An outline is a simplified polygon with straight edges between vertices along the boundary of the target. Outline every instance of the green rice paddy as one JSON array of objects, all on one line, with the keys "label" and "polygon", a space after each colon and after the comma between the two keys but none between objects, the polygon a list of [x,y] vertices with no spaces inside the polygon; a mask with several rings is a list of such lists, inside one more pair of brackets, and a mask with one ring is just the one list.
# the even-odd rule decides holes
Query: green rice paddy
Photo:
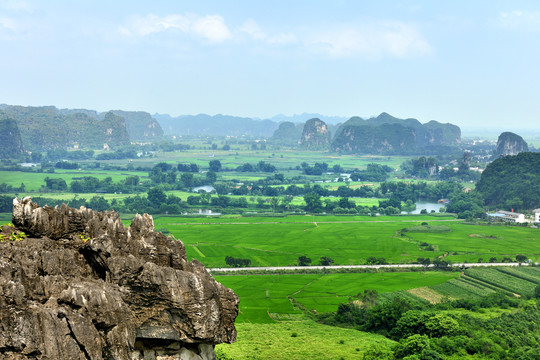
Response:
[{"label": "green rice paddy", "polygon": [[[486,262],[493,257],[500,261],[505,257],[515,258],[516,254],[522,254],[535,261],[540,260],[540,233],[539,229],[501,225],[470,225],[449,217],[429,216],[392,216],[370,217],[309,216],[226,218],[191,218],[160,217],[155,220],[156,228],[165,228],[173,235],[184,242],[189,259],[198,258],[208,267],[223,267],[225,256],[250,259],[253,266],[281,266],[296,265],[298,257],[304,255],[312,259],[314,266],[322,256],[329,256],[339,265],[365,264],[367,257],[384,257],[390,263],[413,263],[420,257],[435,259],[442,256],[450,262],[477,262],[481,259]],[[428,222],[432,231],[424,232],[400,232],[405,228],[419,228],[423,222]]]},{"label": "green rice paddy", "polygon": [[314,274],[239,275],[223,275],[215,276],[216,280],[235,291],[240,298],[240,312],[236,322],[263,323],[272,323],[284,318],[293,318],[302,317],[302,312],[293,304],[293,300],[309,310],[320,313],[336,311],[339,304],[346,302],[361,292],[368,289],[374,289],[381,293],[412,289],[417,287],[441,284],[458,276],[458,272],[431,272],[390,272],[368,273]]}]

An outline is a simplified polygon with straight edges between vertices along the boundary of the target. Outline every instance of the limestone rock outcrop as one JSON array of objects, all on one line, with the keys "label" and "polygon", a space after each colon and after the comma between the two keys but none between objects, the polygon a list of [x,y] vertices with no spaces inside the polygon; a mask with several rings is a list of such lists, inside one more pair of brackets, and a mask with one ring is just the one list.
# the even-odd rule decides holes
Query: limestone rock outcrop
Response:
[{"label": "limestone rock outcrop", "polygon": [[28,198],[14,200],[13,226],[3,226],[0,241],[0,359],[156,359],[160,360],[185,359],[202,360],[215,359],[213,345],[224,342],[230,343],[236,340],[235,319],[238,313],[238,298],[234,292],[215,281],[200,262],[194,260],[188,263],[183,243],[154,231],[152,216],[138,214],[127,229],[115,212],[98,212],[88,209],[39,207]]},{"label": "limestone rock outcrop", "polygon": [[514,133],[510,132],[504,132],[499,135],[496,148],[494,155],[494,158],[511,155],[511,156],[516,155],[521,152],[528,152],[528,146],[522,137]]},{"label": "limestone rock outcrop", "polygon": [[456,148],[461,142],[461,131],[458,126],[450,124],[443,124],[433,120],[423,124],[415,118],[401,119],[394,117],[387,113],[381,113],[379,116],[365,120],[359,117],[353,117],[339,127],[331,143],[331,150],[343,153],[368,154],[394,154],[398,155],[411,154],[444,154]]},{"label": "limestone rock outcrop", "polygon": [[15,120],[8,118],[2,119],[0,114],[0,158],[9,158],[18,156],[24,152],[21,136],[19,129]]},{"label": "limestone rock outcrop", "polygon": [[330,142],[330,134],[327,126],[325,122],[317,118],[314,118],[309,120],[305,123],[301,137],[300,144],[303,148],[310,150],[325,150],[329,148]]}]

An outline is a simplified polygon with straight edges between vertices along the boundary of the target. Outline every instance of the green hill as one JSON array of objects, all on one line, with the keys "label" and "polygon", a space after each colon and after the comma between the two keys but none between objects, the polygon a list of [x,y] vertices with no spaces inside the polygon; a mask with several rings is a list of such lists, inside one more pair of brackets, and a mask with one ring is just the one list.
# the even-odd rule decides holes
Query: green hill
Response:
[{"label": "green hill", "polygon": [[293,146],[298,145],[302,132],[294,123],[290,122],[284,122],[280,124],[278,129],[274,131],[273,136],[269,140],[270,142],[281,145]]},{"label": "green hill", "polygon": [[339,127],[331,145],[332,150],[347,153],[394,154],[435,153],[445,153],[450,149],[459,145],[461,141],[461,132],[458,126],[450,124],[444,124],[434,121],[422,124],[417,119],[398,119],[386,113],[382,113],[378,117],[365,120],[359,117],[353,117]]},{"label": "green hill", "polygon": [[11,158],[23,153],[23,148],[20,131],[15,120],[7,118],[8,119],[0,119],[0,158]]},{"label": "green hill", "polygon": [[505,156],[494,161],[487,166],[475,188],[481,193],[485,200],[486,205],[502,208],[509,210],[513,209],[519,211],[526,209],[534,209],[540,207],[540,153],[522,152],[514,156]]},{"label": "green hill", "polygon": [[102,121],[84,113],[63,114],[52,106],[38,107],[6,106],[0,113],[0,119],[6,119],[10,118],[16,121],[21,134],[22,141],[24,148],[30,151],[72,147],[94,148],[113,147],[130,143],[125,120],[111,112],[105,114]]},{"label": "green hill", "polygon": [[150,141],[161,138],[163,135],[163,131],[160,125],[149,113],[141,111],[130,111],[114,110],[111,112],[125,119],[128,133],[131,141]]}]

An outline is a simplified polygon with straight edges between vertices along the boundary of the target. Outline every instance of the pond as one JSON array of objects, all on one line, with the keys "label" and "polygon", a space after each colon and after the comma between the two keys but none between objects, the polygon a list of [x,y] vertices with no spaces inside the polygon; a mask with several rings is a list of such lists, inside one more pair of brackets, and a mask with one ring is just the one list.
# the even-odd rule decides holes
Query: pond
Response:
[{"label": "pond", "polygon": [[[419,201],[417,202],[416,203],[416,209],[410,213],[413,214],[420,214],[421,210],[424,209],[429,213],[433,210],[436,212],[439,212],[440,208],[445,206],[441,203],[423,201]],[[403,212],[401,213],[407,214],[407,212]]]},{"label": "pond", "polygon": [[203,186],[201,186],[193,188],[192,189],[193,192],[199,192],[199,190],[203,190],[208,193],[213,191],[214,190],[215,190],[213,186],[207,185]]}]

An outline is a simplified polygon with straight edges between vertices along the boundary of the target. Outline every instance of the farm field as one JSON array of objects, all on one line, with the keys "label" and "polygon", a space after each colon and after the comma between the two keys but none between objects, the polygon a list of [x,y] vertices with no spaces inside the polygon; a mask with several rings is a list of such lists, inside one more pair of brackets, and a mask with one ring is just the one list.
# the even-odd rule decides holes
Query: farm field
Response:
[{"label": "farm field", "polygon": [[362,359],[366,350],[371,346],[379,344],[385,347],[390,347],[396,343],[382,336],[358,331],[353,329],[346,329],[323,325],[311,320],[303,320],[301,321],[290,321],[266,324],[237,323],[238,341],[233,344],[221,344],[216,347],[217,353],[223,353],[235,360],[260,359],[285,360],[304,359],[322,360],[335,359]]},{"label": "farm field", "polygon": [[[316,162],[327,162],[330,168],[334,165],[339,165],[348,169],[364,169],[369,163],[376,163],[389,166],[394,169],[398,169],[401,163],[413,157],[410,156],[341,155],[330,153],[290,150],[251,151],[248,146],[239,146],[237,150],[228,151],[205,149],[194,149],[186,151],[162,152],[157,152],[151,157],[145,157],[129,160],[130,168],[143,167],[149,170],[157,163],[164,162],[174,165],[181,163],[195,163],[204,171],[208,169],[209,160],[219,160],[226,171],[218,172],[218,180],[226,180],[255,181],[273,175],[269,173],[253,172],[247,173],[234,171],[237,167],[246,163],[255,164],[260,161],[264,161],[277,167],[277,171],[288,177],[301,175],[302,171],[294,169],[302,163],[306,162],[312,165]],[[86,176],[94,176],[101,180],[110,176],[114,182],[122,180],[129,176],[137,175],[142,179],[148,178],[148,171],[123,170],[105,170],[111,165],[125,168],[128,160],[120,159],[118,160],[79,160],[73,161],[82,165],[99,163],[102,168],[80,169],[55,169],[54,173],[41,172],[0,171],[0,181],[12,186],[18,187],[21,183],[25,184],[26,190],[30,192],[37,192],[43,184],[46,177],[64,179],[68,185],[74,179]],[[323,174],[317,178],[331,180],[336,176]],[[334,188],[337,183],[321,183],[325,187],[331,184]],[[352,187],[362,183],[351,183]]]},{"label": "farm field", "polygon": [[[195,163],[202,167],[207,167],[209,160],[220,160],[224,168],[233,169],[245,163],[257,164],[260,161],[270,162],[277,167],[280,171],[294,168],[304,162],[312,164],[316,162],[327,162],[331,168],[334,165],[340,165],[345,168],[364,168],[369,164],[374,162],[383,165],[387,165],[395,169],[404,161],[414,157],[415,156],[403,156],[355,155],[349,155],[326,152],[318,152],[289,149],[251,150],[247,145],[231,145],[231,150],[227,151],[222,150],[202,149],[192,149],[185,151],[163,152],[159,152],[152,158],[133,159],[132,164],[135,166],[151,166],[158,162],[163,161],[173,164],[180,163]],[[126,160],[108,160],[99,162],[103,164],[117,164],[124,165]]]},{"label": "farm field", "polygon": [[[87,176],[92,176],[102,180],[108,177],[112,178],[113,182],[117,182],[123,180],[129,176],[138,176],[141,178],[148,178],[148,172],[121,170],[105,170],[101,169],[95,170],[91,170],[87,169],[83,170],[78,170],[56,169],[54,173],[23,172],[19,171],[0,171],[0,183],[5,183],[9,185],[18,187],[23,182],[27,191],[37,192],[45,183],[44,179],[47,177],[52,178],[61,178],[65,180],[68,185],[75,179]],[[38,196],[50,197],[56,194],[44,193]],[[66,194],[67,198],[72,198],[74,194]]]},{"label": "farm field", "polygon": [[[240,296],[240,314],[237,320],[238,340],[235,344],[221,344],[216,349],[235,359],[249,359],[253,357],[263,359],[362,359],[364,351],[375,343],[391,347],[394,343],[389,339],[351,329],[324,326],[308,319],[301,311],[291,305],[290,297],[310,311],[323,312],[335,311],[339,303],[350,301],[355,294],[365,289],[376,289],[379,293],[379,301],[388,301],[395,297],[402,297],[412,302],[429,302],[434,303],[457,299],[479,299],[496,291],[506,292],[510,296],[526,296],[540,281],[540,267],[516,267],[512,268],[477,268],[465,270],[463,276],[458,272],[429,272],[338,274],[230,276],[216,276],[217,280],[230,287]],[[517,310],[495,307],[478,312],[462,309],[442,310],[442,312],[485,319],[494,318]],[[520,293],[513,294],[504,289],[509,286]]]},{"label": "farm field", "polygon": [[465,270],[463,275],[456,271],[450,272],[429,271],[425,272],[383,272],[361,273],[243,275],[216,275],[216,280],[235,291],[240,298],[240,312],[236,323],[273,323],[277,321],[304,319],[302,311],[293,302],[300,305],[303,309],[318,313],[335,312],[339,304],[347,302],[355,298],[357,294],[366,290],[377,290],[381,302],[397,297],[403,297],[413,302],[438,303],[448,300],[465,299],[475,300],[498,291],[513,296],[531,297],[535,288],[540,282],[540,267],[516,267],[514,268],[474,268]]},{"label": "farm field", "polygon": [[346,302],[363,290],[374,289],[381,293],[385,293],[440,284],[459,276],[459,272],[442,272],[431,271],[427,272],[388,272],[366,273],[310,274],[241,275],[221,275],[215,276],[217,281],[234,290],[240,298],[240,312],[236,323],[248,322],[253,323],[272,323],[280,319],[302,318],[302,313],[297,307],[293,306],[291,299],[299,303],[308,310],[313,310],[319,313],[336,311],[339,304]]},{"label": "farm field", "polygon": [[[413,263],[420,257],[433,259],[440,256],[451,262],[477,262],[481,258],[485,263],[494,256],[499,262],[505,257],[515,258],[516,254],[523,254],[534,261],[540,260],[540,231],[536,229],[499,225],[469,225],[451,217],[419,216],[344,217],[336,216],[291,216],[274,218],[263,217],[235,218],[191,218],[160,217],[155,219],[156,228],[165,228],[174,236],[183,241],[189,258],[196,258],[208,267],[225,267],[225,256],[250,259],[252,266],[281,266],[296,265],[298,257],[304,255],[312,259],[312,264],[317,265],[320,257],[327,256],[333,259],[336,265],[349,265],[364,264],[369,256],[382,257],[389,263]],[[400,232],[405,228],[414,228],[414,231]],[[423,223],[428,223],[423,233]]]},{"label": "farm field", "polygon": [[473,268],[465,270],[463,276],[457,279],[453,279],[445,283],[433,286],[431,286],[431,289],[451,299],[477,299],[483,296],[488,295],[497,291],[505,293],[509,296],[516,296],[529,298],[533,295],[535,287],[540,283],[540,268],[536,267],[514,267],[510,268]]}]

